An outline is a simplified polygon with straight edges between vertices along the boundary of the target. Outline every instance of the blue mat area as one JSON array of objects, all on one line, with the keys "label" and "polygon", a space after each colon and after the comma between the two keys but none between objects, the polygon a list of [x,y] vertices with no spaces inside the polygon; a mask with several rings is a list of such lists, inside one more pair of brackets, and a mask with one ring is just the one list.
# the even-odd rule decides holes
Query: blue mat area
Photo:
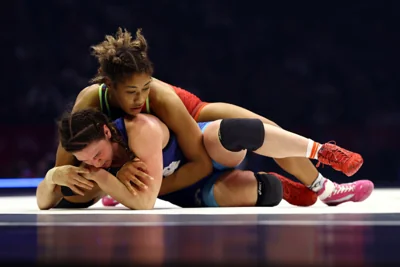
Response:
[{"label": "blue mat area", "polygon": [[36,188],[40,182],[45,178],[42,177],[40,178],[0,178],[0,188]]}]

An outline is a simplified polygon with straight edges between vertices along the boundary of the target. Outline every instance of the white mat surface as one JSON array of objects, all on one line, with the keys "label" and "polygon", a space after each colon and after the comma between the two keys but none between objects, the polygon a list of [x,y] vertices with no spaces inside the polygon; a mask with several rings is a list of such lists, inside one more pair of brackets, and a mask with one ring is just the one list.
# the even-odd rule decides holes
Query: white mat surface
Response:
[{"label": "white mat surface", "polygon": [[157,200],[156,205],[156,209],[147,211],[137,211],[129,210],[120,205],[111,208],[102,206],[101,201],[89,209],[73,210],[56,210],[40,211],[36,205],[36,201],[34,196],[18,197],[0,197],[0,213],[5,214],[89,214],[125,214],[129,213],[136,214],[319,214],[378,213],[400,213],[400,189],[375,189],[369,199],[361,203],[345,203],[336,207],[329,207],[318,201],[314,206],[308,207],[299,207],[293,206],[284,201],[277,207],[271,208],[260,208],[256,207],[242,208],[199,208],[183,209],[162,200]]}]

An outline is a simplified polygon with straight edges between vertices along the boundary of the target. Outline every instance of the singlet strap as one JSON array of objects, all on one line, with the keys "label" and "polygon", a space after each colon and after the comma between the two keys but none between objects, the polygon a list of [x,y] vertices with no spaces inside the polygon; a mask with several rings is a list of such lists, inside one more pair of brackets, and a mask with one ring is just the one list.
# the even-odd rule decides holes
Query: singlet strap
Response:
[{"label": "singlet strap", "polygon": [[111,112],[108,101],[108,90],[107,86],[104,83],[99,85],[99,97],[101,110],[102,112],[107,114],[110,118],[111,116]]},{"label": "singlet strap", "polygon": [[101,111],[103,112],[104,108],[104,106],[102,94],[102,84],[100,84],[98,88],[98,92],[100,104]]},{"label": "singlet strap", "polygon": [[147,97],[146,100],[146,111],[149,115],[151,113],[150,108],[149,97]]}]

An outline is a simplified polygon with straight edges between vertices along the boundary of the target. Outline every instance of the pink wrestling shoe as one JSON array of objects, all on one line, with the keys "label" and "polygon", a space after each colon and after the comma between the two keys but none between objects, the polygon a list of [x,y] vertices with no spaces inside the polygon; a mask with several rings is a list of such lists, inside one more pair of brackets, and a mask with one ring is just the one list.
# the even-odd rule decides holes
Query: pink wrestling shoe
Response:
[{"label": "pink wrestling shoe", "polygon": [[112,198],[113,197],[106,195],[108,196],[106,196],[102,198],[102,202],[103,206],[115,206],[119,204],[119,202],[118,202]]},{"label": "pink wrestling shoe", "polygon": [[330,181],[327,178],[324,182],[322,189],[318,191],[318,195],[320,200],[329,206],[335,206],[349,201],[356,202],[361,202],[367,199],[371,194],[374,188],[374,184],[368,180],[361,180],[350,183],[340,184],[335,183]]}]

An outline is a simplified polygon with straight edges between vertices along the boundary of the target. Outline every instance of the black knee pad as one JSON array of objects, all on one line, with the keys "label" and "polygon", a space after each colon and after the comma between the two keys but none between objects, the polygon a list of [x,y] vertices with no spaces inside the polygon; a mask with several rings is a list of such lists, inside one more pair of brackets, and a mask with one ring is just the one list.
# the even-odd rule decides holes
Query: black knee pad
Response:
[{"label": "black knee pad", "polygon": [[276,206],[282,201],[283,197],[283,187],[282,183],[275,175],[263,173],[256,173],[255,176],[258,182],[257,191],[258,197],[256,205],[257,206],[271,207]]},{"label": "black knee pad", "polygon": [[219,139],[221,143],[224,148],[230,151],[237,152],[246,149],[252,151],[256,150],[261,147],[264,141],[265,135],[265,131],[264,126],[261,120],[257,119],[223,119],[221,122],[219,132]]}]

